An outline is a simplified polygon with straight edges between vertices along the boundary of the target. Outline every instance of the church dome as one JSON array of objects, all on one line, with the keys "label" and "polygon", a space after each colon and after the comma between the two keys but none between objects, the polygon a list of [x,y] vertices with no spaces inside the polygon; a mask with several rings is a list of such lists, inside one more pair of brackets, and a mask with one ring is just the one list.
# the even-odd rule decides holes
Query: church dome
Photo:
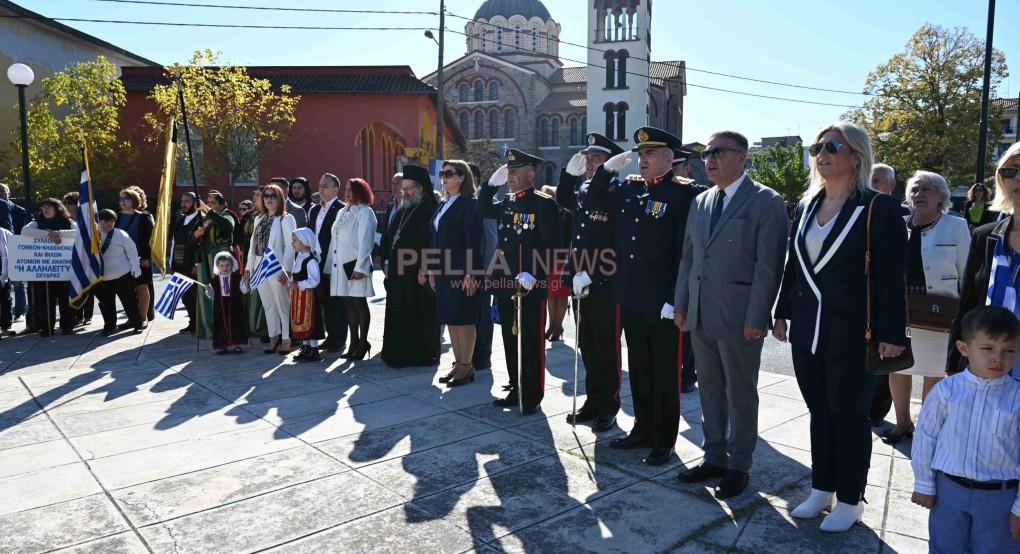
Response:
[{"label": "church dome", "polygon": [[551,19],[550,13],[540,0],[486,0],[479,8],[474,17],[475,20],[482,19],[488,20],[495,16],[502,16],[508,19],[512,16],[519,15],[527,19],[537,17],[546,22]]}]

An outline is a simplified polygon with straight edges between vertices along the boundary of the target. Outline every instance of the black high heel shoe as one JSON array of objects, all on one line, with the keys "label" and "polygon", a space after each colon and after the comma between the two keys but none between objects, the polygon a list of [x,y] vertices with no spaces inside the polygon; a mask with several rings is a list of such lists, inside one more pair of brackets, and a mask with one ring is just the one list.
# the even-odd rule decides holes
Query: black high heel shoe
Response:
[{"label": "black high heel shoe", "polygon": [[348,358],[353,361],[358,360],[364,360],[366,356],[371,357],[370,350],[371,352],[371,345],[369,342],[365,341],[360,347],[358,351],[354,354]]},{"label": "black high heel shoe", "polygon": [[475,378],[476,371],[474,367],[468,364],[460,364],[469,366],[470,370],[465,376],[458,378],[452,380],[447,383],[447,387],[450,388],[461,386],[466,384],[469,382],[474,382]]},{"label": "black high heel shoe", "polygon": [[282,342],[282,339],[277,341],[275,344],[272,344],[272,340],[271,338],[269,343],[273,345],[269,348],[264,350],[264,354],[273,354],[277,352],[277,350]]},{"label": "black high heel shoe", "polygon": [[[286,342],[291,343],[288,348],[284,349],[281,348],[278,352],[279,355],[284,356],[289,355],[291,351],[291,347],[292,345],[290,339],[286,339],[285,338]],[[284,341],[285,340],[281,340],[280,344],[281,346]]]},{"label": "black high heel shoe", "polygon": [[893,445],[897,444],[906,438],[912,438],[916,427],[911,423],[910,427],[905,431],[901,433],[894,433],[894,429],[888,430],[882,434],[882,439],[886,444]]},{"label": "black high heel shoe", "polygon": [[352,339],[349,348],[344,352],[339,355],[340,358],[345,359],[349,359],[353,356],[357,354],[361,347],[360,342],[355,339]]}]

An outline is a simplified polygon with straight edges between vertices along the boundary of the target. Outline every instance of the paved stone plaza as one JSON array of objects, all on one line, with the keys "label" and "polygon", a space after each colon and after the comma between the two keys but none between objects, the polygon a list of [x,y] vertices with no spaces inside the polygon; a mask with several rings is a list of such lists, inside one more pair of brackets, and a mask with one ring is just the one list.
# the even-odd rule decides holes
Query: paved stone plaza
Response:
[{"label": "paved stone plaza", "polygon": [[[470,385],[448,390],[437,382],[435,368],[391,369],[380,362],[384,299],[373,301],[372,359],[352,364],[331,356],[317,364],[297,364],[254,346],[242,355],[216,356],[207,341],[197,353],[194,336],[177,334],[184,323],[160,318],[143,334],[101,338],[99,310],[88,331],[72,337],[16,337],[0,341],[0,552],[23,554],[52,551],[81,553],[404,552],[524,551],[529,552],[927,552],[927,513],[909,501],[912,484],[908,442],[896,450],[875,439],[864,524],[835,537],[818,531],[820,521],[794,521],[788,513],[810,490],[808,414],[793,378],[769,372],[760,374],[760,439],[748,492],[730,502],[716,501],[706,486],[680,485],[673,479],[680,467],[700,461],[700,407],[697,393],[684,395],[676,461],[655,469],[640,463],[643,451],[611,451],[607,440],[630,428],[633,420],[626,375],[618,430],[596,436],[586,425],[573,430],[563,419],[572,406],[573,336],[549,349],[546,396],[540,412],[527,418],[490,405],[508,379],[502,355]],[[377,271],[376,291],[384,290]],[[453,362],[446,352],[443,367]]]}]

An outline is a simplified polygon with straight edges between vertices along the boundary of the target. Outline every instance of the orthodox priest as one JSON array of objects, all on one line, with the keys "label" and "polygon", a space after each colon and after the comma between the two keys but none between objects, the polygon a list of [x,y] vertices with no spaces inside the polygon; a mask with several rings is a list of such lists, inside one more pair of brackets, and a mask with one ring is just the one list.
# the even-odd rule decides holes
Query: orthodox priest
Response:
[{"label": "orthodox priest", "polygon": [[438,363],[440,356],[440,337],[435,293],[428,285],[421,272],[424,254],[431,242],[429,223],[436,209],[436,202],[432,180],[427,169],[416,165],[404,165],[401,186],[403,199],[384,235],[381,246],[382,257],[384,261],[385,287],[387,293],[383,345],[380,358],[390,367],[432,366]]}]

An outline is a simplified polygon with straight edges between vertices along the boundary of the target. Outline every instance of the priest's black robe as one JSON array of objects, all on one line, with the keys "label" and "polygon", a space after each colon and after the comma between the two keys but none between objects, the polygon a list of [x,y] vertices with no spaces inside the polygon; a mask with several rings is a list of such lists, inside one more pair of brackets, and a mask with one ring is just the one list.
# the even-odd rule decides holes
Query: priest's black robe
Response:
[{"label": "priest's black robe", "polygon": [[385,324],[381,359],[390,367],[433,366],[440,361],[440,336],[435,294],[427,282],[422,286],[418,281],[423,252],[429,248],[431,235],[428,225],[437,206],[426,196],[424,201],[415,208],[399,207],[383,238],[381,246],[383,257],[387,263]]}]

